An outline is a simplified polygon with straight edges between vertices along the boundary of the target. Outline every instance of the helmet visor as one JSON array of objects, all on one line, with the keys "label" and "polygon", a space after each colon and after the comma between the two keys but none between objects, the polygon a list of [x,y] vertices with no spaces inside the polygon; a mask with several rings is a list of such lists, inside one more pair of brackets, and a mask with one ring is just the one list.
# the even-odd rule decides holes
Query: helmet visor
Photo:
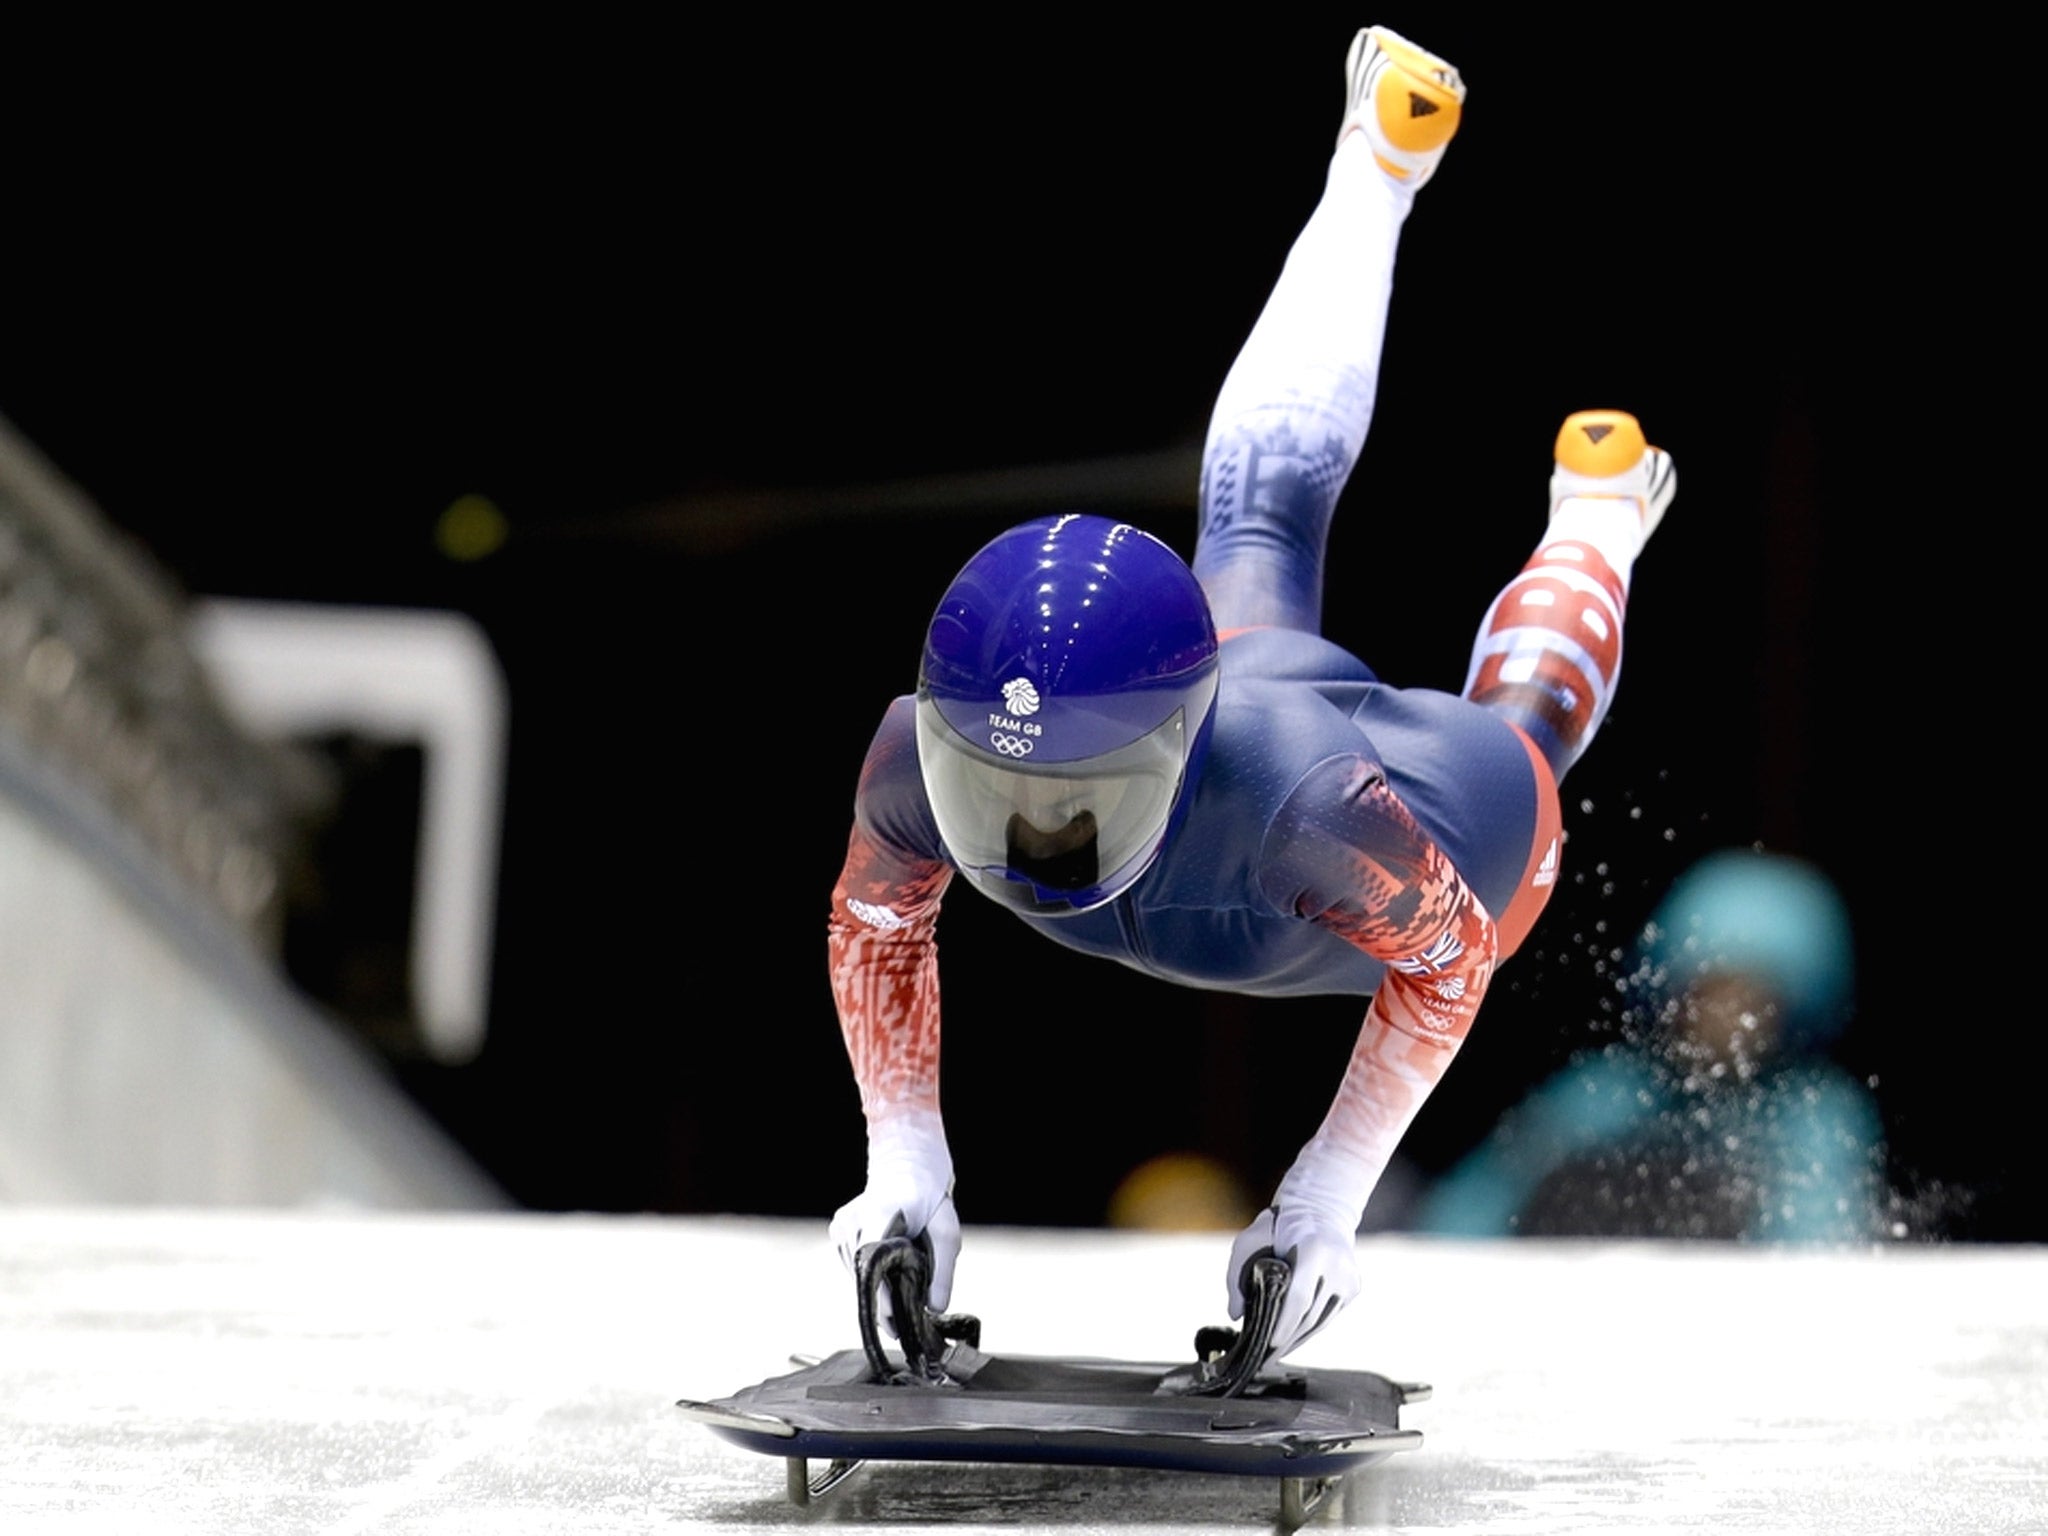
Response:
[{"label": "helmet visor", "polygon": [[1179,709],[1140,739],[1091,758],[1061,763],[1031,764],[1032,739],[997,729],[987,742],[970,742],[949,724],[929,698],[919,698],[917,728],[922,775],[939,832],[956,864],[986,892],[1016,906],[1077,909],[1107,900],[1135,879],[1163,839],[1182,779],[1188,746],[1187,712]]}]

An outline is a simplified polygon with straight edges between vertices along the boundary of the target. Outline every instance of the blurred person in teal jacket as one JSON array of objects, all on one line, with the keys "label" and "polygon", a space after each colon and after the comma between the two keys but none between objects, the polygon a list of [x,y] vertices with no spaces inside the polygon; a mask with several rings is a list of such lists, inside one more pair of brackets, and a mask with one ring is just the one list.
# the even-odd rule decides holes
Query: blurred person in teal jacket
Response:
[{"label": "blurred person in teal jacket", "polygon": [[1847,1243],[1877,1239],[1885,1226],[1883,1125],[1873,1094],[1828,1055],[1853,1012],[1854,960],[1852,927],[1838,892],[1823,872],[1798,858],[1727,849],[1704,857],[1673,884],[1636,943],[1622,1040],[1581,1053],[1501,1120],[1489,1138],[1435,1185],[1418,1208],[1416,1230],[1458,1236],[1662,1237],[1792,1243]]}]

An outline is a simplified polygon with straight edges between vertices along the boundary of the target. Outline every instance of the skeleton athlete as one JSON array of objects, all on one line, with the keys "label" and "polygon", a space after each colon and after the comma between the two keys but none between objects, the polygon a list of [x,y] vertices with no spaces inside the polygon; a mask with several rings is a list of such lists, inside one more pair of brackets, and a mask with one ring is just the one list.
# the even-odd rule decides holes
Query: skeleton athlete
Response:
[{"label": "skeleton athlete", "polygon": [[1498,965],[1522,944],[1556,884],[1563,836],[1558,784],[1601,726],[1618,678],[1632,565],[1675,493],[1674,466],[1623,410],[1579,411],[1558,432],[1544,537],[1483,618],[1461,691],[1394,686],[1320,634],[1325,537],[1372,417],[1399,235],[1459,124],[1465,87],[1453,67],[1381,26],[1359,31],[1346,58],[1347,107],[1322,194],[1216,401],[1205,449],[1192,565],[1139,528],[1084,514],[1039,519],[1003,533],[970,558],[936,606],[915,691],[890,703],[865,759],[829,924],[830,982],[867,1126],[866,1187],[832,1218],[843,1257],[896,1229],[931,1240],[931,1307],[947,1307],[961,1238],[939,1089],[940,1007],[936,929],[942,898],[957,880],[1000,902],[1046,939],[1180,984],[1265,996],[1348,994],[1369,1000],[1354,1051],[1322,1121],[1225,1263],[1229,1315],[1243,1316],[1245,1265],[1269,1249],[1293,1267],[1270,1353],[1284,1356],[1328,1323],[1360,1290],[1355,1238],[1373,1188],[1472,1026]]}]

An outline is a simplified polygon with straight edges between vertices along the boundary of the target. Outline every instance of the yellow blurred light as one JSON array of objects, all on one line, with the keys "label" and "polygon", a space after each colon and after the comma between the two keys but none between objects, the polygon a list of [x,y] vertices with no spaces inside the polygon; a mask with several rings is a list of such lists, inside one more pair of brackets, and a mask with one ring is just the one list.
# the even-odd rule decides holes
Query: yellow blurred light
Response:
[{"label": "yellow blurred light", "polygon": [[470,562],[486,558],[503,546],[509,531],[507,521],[499,508],[487,497],[471,494],[459,497],[440,516],[435,529],[435,544],[443,555],[452,560]]},{"label": "yellow blurred light", "polygon": [[1256,1215],[1256,1207],[1242,1181],[1222,1163],[1198,1153],[1174,1152],[1151,1158],[1130,1171],[1111,1194],[1107,1219],[1112,1227],[1156,1231],[1238,1231]]}]

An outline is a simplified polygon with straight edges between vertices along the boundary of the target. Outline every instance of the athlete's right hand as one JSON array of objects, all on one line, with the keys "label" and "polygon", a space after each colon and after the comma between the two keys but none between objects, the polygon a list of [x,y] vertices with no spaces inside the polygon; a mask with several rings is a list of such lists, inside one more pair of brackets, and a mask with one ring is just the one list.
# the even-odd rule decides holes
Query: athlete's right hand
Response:
[{"label": "athlete's right hand", "polygon": [[[830,1236],[849,1274],[854,1273],[856,1257],[864,1246],[891,1236],[927,1237],[931,1251],[931,1274],[926,1301],[935,1313],[947,1308],[962,1235],[952,1196],[953,1166],[942,1134],[870,1135],[867,1185],[861,1194],[838,1209],[831,1221]],[[892,1335],[896,1332],[884,1291],[879,1306]]]}]

